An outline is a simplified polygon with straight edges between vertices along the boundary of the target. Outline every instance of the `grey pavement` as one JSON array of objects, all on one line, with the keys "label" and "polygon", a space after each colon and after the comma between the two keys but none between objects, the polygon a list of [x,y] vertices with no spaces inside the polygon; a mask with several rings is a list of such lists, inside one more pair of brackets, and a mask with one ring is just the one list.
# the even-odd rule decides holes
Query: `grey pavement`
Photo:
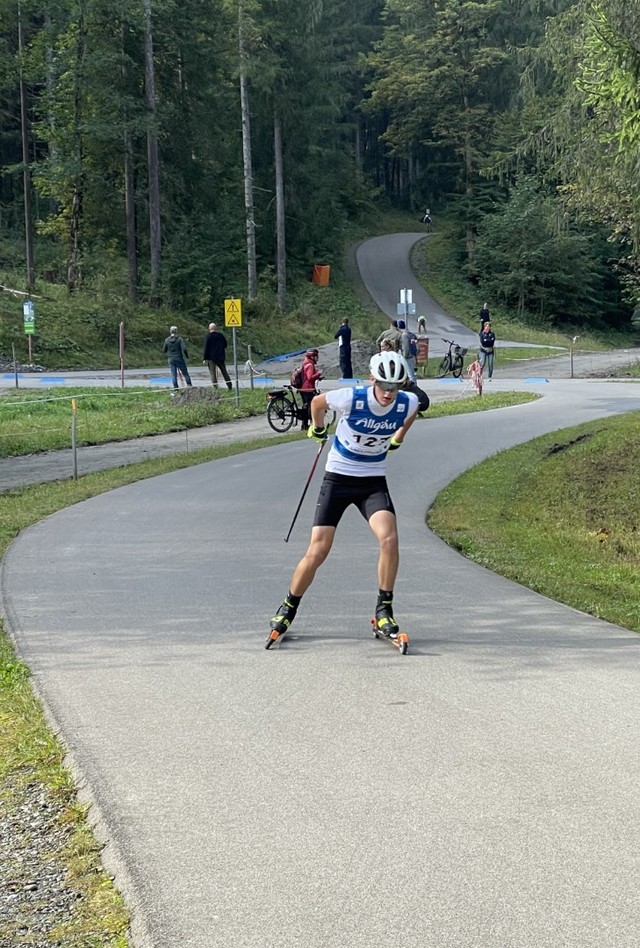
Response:
[{"label": "grey pavement", "polygon": [[[134,948],[558,948],[636,948],[640,926],[640,902],[635,888],[640,848],[637,791],[640,780],[640,637],[539,596],[464,560],[429,532],[424,517],[438,492],[460,472],[498,451],[548,431],[640,408],[640,387],[634,383],[549,377],[528,364],[519,379],[495,379],[493,387],[536,390],[543,398],[511,409],[416,422],[403,448],[389,458],[389,483],[398,514],[402,559],[396,591],[397,613],[412,639],[408,657],[371,636],[369,620],[375,601],[377,552],[367,525],[351,510],[339,528],[334,550],[304,600],[290,637],[268,653],[263,648],[269,617],[286,592],[290,572],[305,548],[320,475],[316,475],[289,543],[282,543],[316,451],[305,439],[211,462],[120,488],[55,514],[20,534],[0,565],[0,597],[7,626],[68,752],[106,849],[104,857],[132,908]],[[428,394],[460,392],[460,382],[426,383]],[[245,431],[265,419],[251,419],[234,429]]]},{"label": "grey pavement", "polygon": [[417,327],[417,316],[422,315],[426,316],[427,334],[430,340],[430,354],[441,355],[449,348],[442,338],[454,339],[462,346],[477,347],[478,335],[459,321],[445,312],[439,304],[424,290],[411,269],[410,256],[415,243],[429,238],[422,232],[379,236],[365,241],[359,245],[356,251],[356,262],[364,286],[377,307],[391,319],[398,319],[397,306],[400,300],[400,290],[404,288],[411,289],[416,311],[415,316],[406,316],[407,326],[415,331]]},{"label": "grey pavement", "polygon": [[344,948],[460,948],[637,946],[640,911],[635,885],[640,849],[637,790],[640,780],[640,637],[553,602],[462,559],[425,529],[424,514],[441,488],[460,472],[493,453],[552,429],[640,408],[640,388],[631,382],[557,380],[532,384],[544,397],[523,407],[416,422],[404,447],[389,459],[391,489],[398,513],[403,558],[396,591],[397,611],[412,640],[407,657],[371,636],[369,620],[376,596],[376,549],[365,523],[351,510],[339,529],[334,550],[305,598],[291,636],[269,653],[262,648],[268,619],[286,591],[291,569],[305,548],[319,476],[313,484],[289,544],[282,543],[315,452],[304,440],[197,466],[125,487],[64,510],[21,533],[3,560],[0,585],[6,621],[85,789],[100,836],[108,842],[104,857],[133,909],[135,948]]}]

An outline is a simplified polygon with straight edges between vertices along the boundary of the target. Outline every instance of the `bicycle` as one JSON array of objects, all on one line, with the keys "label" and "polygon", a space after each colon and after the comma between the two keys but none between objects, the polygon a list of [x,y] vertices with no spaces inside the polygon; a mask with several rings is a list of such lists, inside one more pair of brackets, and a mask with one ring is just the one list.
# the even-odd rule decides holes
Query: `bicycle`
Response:
[{"label": "bicycle", "polygon": [[464,357],[467,353],[469,349],[459,346],[455,341],[442,338],[449,346],[448,352],[444,356],[436,370],[436,374],[439,379],[451,372],[455,378],[459,378],[462,372],[464,365]]},{"label": "bicycle", "polygon": [[[302,401],[299,390],[287,383],[280,388],[267,393],[268,404],[267,411],[267,420],[271,428],[278,433],[283,433],[289,430],[293,425],[309,420],[306,408]],[[325,418],[326,427],[332,426],[335,421],[335,412],[327,411]],[[318,390],[314,394],[320,394]]]}]

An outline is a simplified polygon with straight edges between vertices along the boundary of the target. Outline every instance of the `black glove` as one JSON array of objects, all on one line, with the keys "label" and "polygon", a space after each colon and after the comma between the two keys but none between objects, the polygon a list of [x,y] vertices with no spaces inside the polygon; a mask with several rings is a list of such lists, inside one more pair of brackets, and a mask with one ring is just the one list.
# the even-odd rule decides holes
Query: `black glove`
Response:
[{"label": "black glove", "polygon": [[307,436],[316,440],[320,442],[325,442],[328,438],[328,430],[327,425],[319,428],[312,425],[309,427]]}]

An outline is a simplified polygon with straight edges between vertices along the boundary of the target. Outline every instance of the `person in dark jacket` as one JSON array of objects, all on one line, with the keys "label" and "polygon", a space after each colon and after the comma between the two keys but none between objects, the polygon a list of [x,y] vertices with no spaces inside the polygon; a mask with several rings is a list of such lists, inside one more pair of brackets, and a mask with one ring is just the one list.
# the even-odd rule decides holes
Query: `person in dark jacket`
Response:
[{"label": "person in dark jacket", "polygon": [[484,325],[479,337],[480,342],[479,359],[483,375],[485,364],[488,366],[488,381],[492,379],[494,364],[494,357],[495,335],[491,328],[491,324],[488,320]]},{"label": "person in dark jacket", "polygon": [[343,379],[353,379],[353,372],[351,358],[351,331],[348,318],[344,318],[340,327],[333,338],[338,339],[340,365]]},{"label": "person in dark jacket", "polygon": [[209,331],[204,342],[203,363],[207,364],[209,371],[213,388],[217,390],[218,386],[218,379],[217,372],[220,371],[227,384],[227,388],[231,391],[233,386],[226,367],[226,353],[227,341],[224,335],[218,331],[216,323],[209,323]]},{"label": "person in dark jacket", "polygon": [[177,374],[179,370],[184,377],[187,386],[191,387],[192,383],[186,363],[186,359],[188,354],[184,341],[178,334],[178,330],[175,325],[170,328],[170,334],[165,340],[163,348],[163,352],[167,355],[174,390],[178,391],[178,381]]},{"label": "person in dark jacket", "polygon": [[485,302],[482,307],[479,314],[480,322],[480,331],[482,332],[485,322],[490,321],[490,314],[489,307],[487,302]]}]

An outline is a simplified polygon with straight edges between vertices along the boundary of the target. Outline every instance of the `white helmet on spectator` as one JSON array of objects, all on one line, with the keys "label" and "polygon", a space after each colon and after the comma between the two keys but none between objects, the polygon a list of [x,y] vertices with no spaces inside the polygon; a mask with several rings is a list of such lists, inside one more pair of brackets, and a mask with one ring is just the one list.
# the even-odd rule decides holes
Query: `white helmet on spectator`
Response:
[{"label": "white helmet on spectator", "polygon": [[372,356],[370,363],[370,370],[371,374],[376,381],[385,382],[401,385],[406,381],[409,376],[408,366],[402,355],[393,351],[384,351]]}]

